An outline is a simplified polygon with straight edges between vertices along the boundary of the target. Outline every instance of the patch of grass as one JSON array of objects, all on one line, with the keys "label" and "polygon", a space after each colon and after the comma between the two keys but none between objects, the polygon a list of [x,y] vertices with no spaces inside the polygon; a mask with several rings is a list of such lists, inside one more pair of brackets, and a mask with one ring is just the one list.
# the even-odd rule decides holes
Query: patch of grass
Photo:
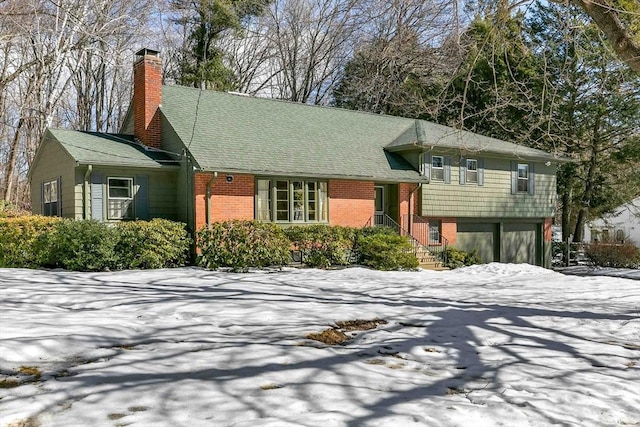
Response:
[{"label": "patch of grass", "polygon": [[59,378],[68,377],[74,375],[66,369],[62,369],[64,370],[59,371],[56,373],[54,375],[55,378]]},{"label": "patch of grass", "polygon": [[24,375],[27,375],[32,376],[37,380],[41,377],[42,373],[37,367],[33,366],[23,366],[25,365],[18,367],[18,372]]},{"label": "patch of grass", "polygon": [[26,419],[13,422],[7,425],[6,427],[40,427],[40,422],[36,419],[31,417]]},{"label": "patch of grass", "polygon": [[364,320],[360,319],[345,321],[340,321],[336,322],[336,326],[343,331],[347,332],[352,331],[362,331],[374,329],[381,324],[387,324],[387,321],[383,319],[379,319],[375,318],[370,320]]},{"label": "patch of grass", "polygon": [[321,342],[328,345],[342,345],[350,339],[345,333],[337,329],[331,328],[323,331],[319,333],[311,333],[307,335],[307,338],[317,341]]},{"label": "patch of grass", "polygon": [[112,347],[114,349],[131,350],[134,348],[134,345],[117,345]]},{"label": "patch of grass", "polygon": [[21,385],[20,381],[19,381],[15,379],[10,379],[4,378],[6,379],[0,379],[0,389],[6,389],[13,388],[17,387]]},{"label": "patch of grass", "polygon": [[126,416],[126,414],[118,413],[112,413],[107,416],[109,420],[117,420],[122,418]]},{"label": "patch of grass", "polygon": [[260,389],[263,390],[270,390],[283,388],[284,386],[280,384],[272,383],[268,383],[270,384],[265,384],[260,386]]},{"label": "patch of grass", "polygon": [[401,369],[405,367],[405,365],[403,364],[390,364],[386,366],[391,369]]},{"label": "patch of grass", "polygon": [[144,406],[132,406],[128,408],[128,411],[133,412],[140,412],[148,410],[148,407]]},{"label": "patch of grass", "polygon": [[448,395],[454,395],[461,394],[465,394],[466,392],[467,391],[462,388],[456,387],[448,387],[446,393]]},{"label": "patch of grass", "polygon": [[[359,331],[364,331],[374,329],[381,324],[387,324],[386,320],[374,318],[376,319],[364,320],[360,319],[336,322],[334,327],[325,330],[319,333],[311,333],[306,336],[309,339],[321,342],[328,345],[341,345],[352,339],[344,333],[346,332]],[[354,336],[357,334],[351,334]]]}]

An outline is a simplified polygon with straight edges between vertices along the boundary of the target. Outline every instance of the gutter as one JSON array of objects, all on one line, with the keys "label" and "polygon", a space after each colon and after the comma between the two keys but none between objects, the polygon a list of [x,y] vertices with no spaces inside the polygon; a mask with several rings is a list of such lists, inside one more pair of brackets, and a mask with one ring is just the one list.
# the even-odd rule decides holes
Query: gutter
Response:
[{"label": "gutter", "polygon": [[206,208],[206,224],[208,228],[211,224],[212,211],[211,200],[211,186],[219,174],[217,172],[213,172],[213,174],[211,178],[208,182],[206,186],[206,198],[205,202]]},{"label": "gutter", "polygon": [[93,165],[89,164],[85,173],[84,178],[84,220],[90,219],[90,198],[89,194],[90,192],[89,179],[92,172],[92,166]]}]

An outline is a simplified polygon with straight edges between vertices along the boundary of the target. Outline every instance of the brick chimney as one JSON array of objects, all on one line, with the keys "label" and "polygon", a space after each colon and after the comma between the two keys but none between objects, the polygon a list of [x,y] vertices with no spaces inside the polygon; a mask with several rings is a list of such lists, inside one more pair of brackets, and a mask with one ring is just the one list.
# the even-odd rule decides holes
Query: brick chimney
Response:
[{"label": "brick chimney", "polygon": [[162,100],[162,62],[159,56],[159,52],[144,48],[136,53],[136,60],[134,64],[133,109],[134,119],[134,135],[146,146],[157,148],[161,148],[161,124],[159,110]]}]

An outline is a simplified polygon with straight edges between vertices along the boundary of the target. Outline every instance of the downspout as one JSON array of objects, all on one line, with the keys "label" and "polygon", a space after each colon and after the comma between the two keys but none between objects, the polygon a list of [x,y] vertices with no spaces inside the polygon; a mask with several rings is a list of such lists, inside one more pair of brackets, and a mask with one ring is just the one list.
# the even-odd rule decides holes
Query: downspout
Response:
[{"label": "downspout", "polygon": [[411,236],[412,236],[413,216],[412,212],[413,206],[413,199],[414,193],[422,187],[422,183],[418,183],[416,187],[412,190],[409,193],[409,217],[408,226],[409,230],[408,231]]},{"label": "downspout", "polygon": [[211,186],[217,177],[218,173],[214,172],[211,178],[208,182],[206,186],[206,224],[208,228],[211,224],[211,219],[212,215],[211,208],[212,210],[211,201]]},{"label": "downspout", "polygon": [[89,179],[92,172],[92,166],[93,165],[89,164],[85,173],[84,178],[84,219],[86,220],[90,219],[91,214],[90,209],[90,190]]}]

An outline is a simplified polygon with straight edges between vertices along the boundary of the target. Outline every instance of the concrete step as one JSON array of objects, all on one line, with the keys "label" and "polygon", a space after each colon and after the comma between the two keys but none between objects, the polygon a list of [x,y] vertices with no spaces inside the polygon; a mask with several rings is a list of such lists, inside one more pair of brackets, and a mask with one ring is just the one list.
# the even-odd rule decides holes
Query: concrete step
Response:
[{"label": "concrete step", "polygon": [[419,267],[426,270],[439,271],[447,271],[450,269],[447,267],[442,266],[442,263],[438,262],[428,262],[426,263],[419,263]]}]

